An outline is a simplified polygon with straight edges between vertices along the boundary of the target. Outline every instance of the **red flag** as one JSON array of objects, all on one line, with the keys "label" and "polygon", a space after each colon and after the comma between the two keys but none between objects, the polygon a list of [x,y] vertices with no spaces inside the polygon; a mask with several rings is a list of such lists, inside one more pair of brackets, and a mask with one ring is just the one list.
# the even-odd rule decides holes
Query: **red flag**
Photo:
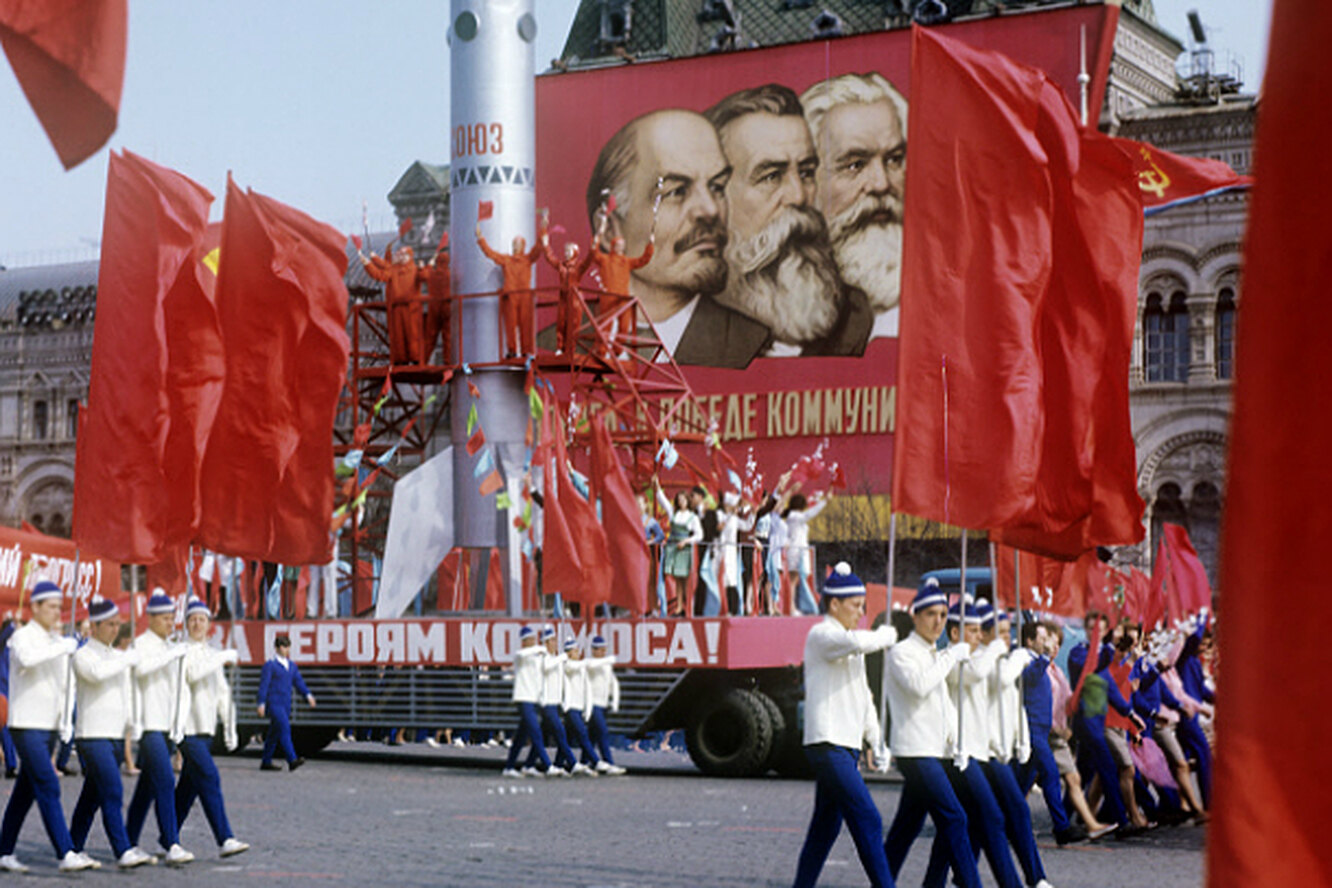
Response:
[{"label": "red flag", "polygon": [[488,496],[504,487],[504,481],[497,468],[490,472],[482,481],[479,488],[479,492],[482,497]]},{"label": "red flag", "polygon": [[505,599],[501,553],[500,549],[491,549],[487,577],[484,610],[495,612],[503,612],[505,608]]},{"label": "red flag", "polygon": [[1252,177],[1239,175],[1227,164],[1219,160],[1183,156],[1164,151],[1148,144],[1127,139],[1111,138],[1113,142],[1132,160],[1137,177],[1141,201],[1148,215],[1176,206],[1202,199],[1231,189],[1249,187],[1253,182]]},{"label": "red flag", "polygon": [[602,521],[607,538],[612,572],[610,604],[629,609],[634,615],[645,614],[647,607],[647,586],[650,574],[650,562],[641,513],[626,472],[614,453],[610,433],[605,423],[599,419],[592,423],[594,430],[592,442],[592,476],[599,479]]},{"label": "red flag", "polygon": [[583,602],[590,605],[608,600],[612,575],[606,532],[598,520],[595,509],[578,491],[569,475],[562,423],[557,402],[548,391],[543,391],[543,442],[551,442],[545,475],[543,565],[546,590],[561,592],[566,600]]},{"label": "red flag", "polygon": [[409,217],[401,222],[398,228],[398,234],[399,238],[405,237],[413,228],[413,220]]},{"label": "red flag", "polygon": [[[996,565],[995,594],[1000,605],[1005,608],[1016,608],[1015,586],[1020,583],[1022,609],[1064,616],[1081,616],[1084,612],[1084,596],[1073,580],[1075,563],[1050,558],[996,543],[995,561]],[[1014,553],[1018,556],[1017,573],[1015,577]]]},{"label": "red flag", "polygon": [[[1003,541],[1071,559],[1093,542],[1135,542],[1140,536],[1141,501],[1122,501],[1136,481],[1127,404],[1127,375],[1142,219],[1131,167],[1121,151],[1099,134],[1081,131],[1065,95],[1040,72],[917,27],[913,35],[913,109],[907,194],[903,289],[919,297],[904,299],[899,375],[901,423],[895,448],[894,508],[957,525],[1019,531]],[[922,108],[949,108],[948,115],[925,113]]]},{"label": "red flag", "polygon": [[287,564],[326,563],[331,549],[328,525],[334,499],[332,425],[340,391],[344,383],[349,347],[346,331],[347,295],[342,279],[347,266],[342,234],[266,196],[239,190],[229,179],[216,295],[227,349],[227,381],[204,462],[201,483],[203,510],[200,539],[210,549]]},{"label": "red flag", "polygon": [[1332,620],[1332,604],[1323,575],[1326,527],[1332,526],[1332,484],[1327,453],[1332,452],[1332,413],[1303,405],[1328,388],[1329,351],[1317,345],[1317,332],[1332,323],[1326,284],[1332,274],[1332,179],[1322,173],[1332,123],[1315,98],[1332,91],[1332,69],[1326,62],[1332,39],[1332,7],[1323,2],[1276,0],[1254,153],[1254,180],[1243,261],[1245,293],[1263,295],[1246,303],[1239,332],[1228,480],[1221,552],[1225,610],[1217,638],[1225,670],[1217,694],[1215,791],[1207,867],[1209,888],[1237,888],[1244,885],[1325,885],[1332,881],[1332,866],[1325,846],[1326,788],[1332,784],[1332,760],[1326,753],[1332,711],[1317,702],[1326,696],[1327,627]]},{"label": "red flag", "polygon": [[1205,569],[1191,543],[1186,530],[1180,525],[1163,523],[1162,534],[1153,568],[1152,584],[1163,593],[1169,617],[1173,621],[1196,613],[1204,607],[1210,608],[1212,595]]},{"label": "red flag", "polygon": [[126,152],[110,157],[88,406],[81,414],[76,453],[74,535],[81,545],[124,562],[152,564],[168,557],[167,548],[188,542],[198,525],[198,468],[220,396],[225,369],[216,309],[204,286],[207,274],[200,260],[212,195],[190,179]]},{"label": "red flag", "polygon": [[127,29],[127,0],[0,0],[0,41],[21,86],[66,169],[73,168],[102,147],[116,128],[125,68]]},{"label": "red flag", "polygon": [[494,206],[493,201],[478,201],[478,222],[487,220],[493,217]]},{"label": "red flag", "polygon": [[474,432],[464,445],[468,456],[474,456],[485,444],[486,440],[483,428],[478,424]]}]

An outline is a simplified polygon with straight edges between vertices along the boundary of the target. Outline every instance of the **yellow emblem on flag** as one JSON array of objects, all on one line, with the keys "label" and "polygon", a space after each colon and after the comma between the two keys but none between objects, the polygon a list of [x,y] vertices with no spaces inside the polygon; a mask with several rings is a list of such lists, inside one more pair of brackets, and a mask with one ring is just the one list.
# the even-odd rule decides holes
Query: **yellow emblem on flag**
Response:
[{"label": "yellow emblem on flag", "polygon": [[220,253],[220,247],[215,247],[202,258],[203,265],[212,273],[216,276],[218,272]]},{"label": "yellow emblem on flag", "polygon": [[1139,187],[1141,191],[1155,195],[1159,201],[1165,199],[1165,191],[1171,184],[1171,179],[1153,160],[1150,152],[1145,146],[1139,149],[1149,168],[1138,171]]}]

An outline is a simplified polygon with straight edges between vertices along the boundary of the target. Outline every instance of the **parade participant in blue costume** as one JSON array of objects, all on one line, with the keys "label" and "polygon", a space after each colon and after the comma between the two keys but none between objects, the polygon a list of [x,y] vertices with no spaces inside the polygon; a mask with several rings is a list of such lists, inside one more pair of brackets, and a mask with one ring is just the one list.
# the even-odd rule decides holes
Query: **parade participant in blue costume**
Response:
[{"label": "parade participant in blue costume", "polygon": [[520,778],[525,775],[516,768],[520,752],[526,742],[531,742],[542,766],[541,774],[550,769],[550,762],[543,745],[539,712],[543,683],[542,661],[546,653],[545,648],[539,645],[536,633],[532,628],[524,626],[519,632],[520,649],[515,653],[513,667],[513,684],[512,699],[517,710],[519,722],[511,743],[505,767],[501,775],[508,778]]},{"label": "parade participant in blue costume", "polygon": [[76,871],[96,867],[96,862],[75,850],[61,808],[59,780],[50,760],[66,703],[68,659],[77,649],[77,641],[55,634],[59,625],[62,593],[58,585],[45,580],[37,582],[31,593],[32,620],[12,635],[8,647],[10,672],[8,725],[21,766],[0,826],[0,870],[23,873],[29,869],[14,856],[21,825],[35,800],[48,835],[57,856],[61,871]]},{"label": "parade participant in blue costume", "polygon": [[[1185,693],[1200,703],[1214,704],[1214,693],[1207,683],[1199,654],[1210,618],[1207,609],[1203,608],[1200,613],[1191,618],[1185,625],[1186,636],[1183,648],[1175,664],[1175,669],[1182,682]],[[1195,713],[1182,717],[1175,729],[1179,742],[1186,755],[1196,759],[1198,780],[1203,804],[1206,808],[1211,808],[1212,762],[1211,747]]]},{"label": "parade participant in blue costume", "polygon": [[147,601],[148,629],[136,638],[130,649],[141,657],[134,668],[133,678],[137,695],[136,732],[142,731],[139,743],[139,766],[142,771],[129,804],[126,821],[130,843],[137,846],[150,804],[154,807],[159,830],[159,840],[167,852],[165,859],[169,864],[184,864],[193,860],[193,854],[180,847],[174,799],[174,777],[168,738],[179,722],[181,662],[186,653],[185,645],[169,643],[168,638],[174,624],[175,602],[159,589]]},{"label": "parade participant in blue costume", "polygon": [[529,755],[524,771],[528,776],[545,775],[563,777],[570,777],[580,767],[569,747],[561,716],[560,709],[564,694],[564,655],[558,652],[556,633],[553,627],[547,626],[541,630],[540,637],[545,647],[545,655],[541,661],[541,722],[555,738],[557,753],[553,767],[548,767],[543,771],[537,768],[542,758],[536,753],[539,747],[544,754],[544,738],[539,730],[534,736],[534,747]]},{"label": "parade participant in blue costume", "polygon": [[585,660],[588,680],[588,693],[591,710],[590,737],[597,747],[601,759],[595,767],[600,774],[614,776],[624,775],[627,771],[614,763],[610,746],[606,712],[618,713],[620,701],[620,684],[614,672],[616,657],[609,654],[606,639],[596,634],[591,640],[591,657]]},{"label": "parade participant in blue costume", "polygon": [[[6,714],[8,709],[9,679],[8,641],[19,627],[17,621],[8,617],[0,627],[0,695],[4,700]],[[18,755],[6,723],[0,726],[0,750],[3,754],[6,780],[17,777]],[[7,716],[2,720],[7,722]]]},{"label": "parade participant in blue costume", "polygon": [[95,815],[99,807],[109,842],[121,868],[131,868],[156,861],[152,856],[130,843],[122,812],[123,787],[115,750],[132,724],[129,695],[130,670],[140,660],[137,652],[116,650],[113,646],[122,624],[115,602],[99,599],[89,605],[90,638],[74,655],[79,714],[76,733],[79,757],[86,779],[71,819],[70,832],[74,848],[82,853]]},{"label": "parade participant in blue costume", "polygon": [[887,693],[892,716],[890,747],[905,782],[899,806],[886,838],[885,851],[894,879],[929,813],[948,850],[948,860],[962,888],[978,888],[981,884],[968,833],[966,814],[946,774],[945,760],[956,753],[956,709],[948,696],[946,678],[952,669],[970,659],[970,648],[962,642],[941,650],[935,646],[944,629],[947,610],[946,596],[932,577],[919,589],[911,605],[914,631],[889,651]]},{"label": "parade participant in blue costume", "polygon": [[297,755],[291,738],[290,719],[293,688],[303,694],[308,705],[314,709],[317,702],[304,681],[296,664],[290,660],[291,641],[287,635],[278,635],[274,641],[274,656],[266,661],[262,670],[256,698],[258,702],[257,711],[260,717],[269,717],[260,770],[278,771],[281,767],[273,763],[274,752],[280,747],[291,772],[305,764],[305,759]]},{"label": "parade participant in blue costume", "polygon": [[1021,627],[1021,645],[1032,653],[1033,658],[1022,672],[1023,700],[1029,733],[1031,754],[1027,761],[1016,765],[1020,788],[1025,795],[1038,780],[1052,821],[1055,840],[1061,845],[1087,840],[1088,836],[1086,829],[1071,822],[1065,810],[1059,771],[1049,740],[1053,722],[1053,691],[1048,671],[1050,663],[1049,641],[1045,627],[1037,621],[1027,621]]},{"label": "parade participant in blue costume", "polygon": [[183,703],[184,715],[179,744],[183,759],[183,767],[175,796],[178,824],[183,824],[196,797],[198,797],[223,858],[247,851],[250,845],[235,838],[226,814],[219,773],[211,755],[211,749],[217,724],[222,721],[227,749],[235,749],[238,743],[231,689],[223,673],[224,667],[238,662],[237,650],[217,650],[206,644],[212,622],[207,603],[195,598],[186,607],[186,628],[189,639],[184,671]]},{"label": "parade participant in blue costume", "polygon": [[799,859],[795,883],[796,888],[812,888],[845,821],[871,885],[886,888],[895,884],[881,842],[882,820],[858,768],[861,750],[868,746],[880,767],[887,768],[887,753],[865,671],[864,654],[885,649],[896,641],[896,632],[889,624],[872,631],[855,629],[864,614],[866,588],[846,562],[839,563],[825,583],[821,594],[826,608],[825,618],[808,632],[803,657],[805,697],[804,752],[815,773],[816,789],[813,815]]}]

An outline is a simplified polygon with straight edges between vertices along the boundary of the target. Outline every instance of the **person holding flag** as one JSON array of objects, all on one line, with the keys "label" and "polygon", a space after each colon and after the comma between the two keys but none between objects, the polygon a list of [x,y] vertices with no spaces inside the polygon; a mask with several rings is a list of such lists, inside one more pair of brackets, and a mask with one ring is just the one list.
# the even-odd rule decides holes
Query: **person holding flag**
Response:
[{"label": "person holding flag", "polygon": [[157,862],[155,858],[129,842],[122,811],[123,786],[116,757],[116,745],[122,742],[127,728],[132,722],[129,697],[130,670],[140,661],[138,652],[115,650],[114,645],[122,624],[116,603],[97,598],[89,604],[90,639],[73,657],[78,699],[77,744],[85,781],[71,819],[70,829],[73,846],[82,854],[96,811],[100,807],[105,830],[119,867],[126,869]]},{"label": "person holding flag", "polygon": [[249,850],[249,844],[236,839],[227,818],[218,771],[210,752],[217,723],[222,721],[227,749],[235,749],[238,743],[231,689],[223,673],[224,667],[238,662],[239,654],[235,649],[215,650],[207,644],[212,618],[206,603],[195,597],[186,607],[187,652],[184,665],[183,716],[179,746],[183,759],[181,776],[176,788],[175,799],[178,824],[183,824],[196,797],[200,799],[204,812],[219,848],[219,856],[226,858]]},{"label": "person holding flag", "polygon": [[[504,338],[504,357],[508,359],[534,354],[534,298],[531,281],[533,264],[541,257],[544,249],[540,242],[529,251],[524,236],[515,236],[512,241],[510,254],[499,253],[490,246],[483,235],[480,212],[475,231],[477,243],[484,255],[500,267],[502,274],[500,309]],[[541,238],[547,236],[544,216],[541,228]]]},{"label": "person holding flag", "polygon": [[558,651],[556,630],[548,625],[541,630],[540,637],[545,653],[540,662],[541,674],[541,720],[544,727],[550,730],[556,742],[557,752],[553,767],[547,767],[543,772],[536,768],[542,757],[538,752],[545,753],[543,733],[539,729],[533,736],[533,748],[529,755],[524,773],[532,775],[567,777],[591,771],[586,766],[578,763],[569,746],[561,717],[560,709],[564,696],[564,664],[567,658]]},{"label": "person holding flag", "polygon": [[798,863],[794,888],[813,888],[844,821],[849,829],[862,864],[874,887],[889,888],[895,884],[881,842],[882,820],[858,767],[862,748],[870,748],[877,767],[887,769],[888,761],[878,717],[866,677],[864,655],[894,645],[897,632],[887,623],[874,631],[856,629],[864,615],[866,588],[846,562],[839,562],[821,592],[827,609],[826,617],[809,631],[804,648],[805,721],[803,739],[805,754],[815,773],[816,787],[814,810]]},{"label": "person holding flag", "polygon": [[427,356],[423,354],[423,315],[420,305],[420,286],[427,278],[427,273],[416,264],[413,249],[405,244],[390,254],[390,247],[386,244],[382,257],[374,254],[362,258],[364,271],[372,278],[385,284],[385,299],[387,307],[391,362],[395,365],[408,364],[420,364]]},{"label": "person holding flag", "polygon": [[545,647],[538,645],[535,629],[525,625],[519,632],[520,648],[514,654],[512,699],[517,710],[519,722],[513,737],[502,776],[508,778],[523,778],[528,773],[517,769],[518,758],[524,744],[529,741],[533,744],[533,752],[541,762],[543,768],[532,776],[543,776],[550,768],[550,761],[543,745],[539,710],[543,686],[542,661],[546,653]]},{"label": "person holding flag", "polygon": [[564,666],[564,692],[562,706],[569,736],[578,742],[582,753],[579,773],[594,777],[599,775],[600,760],[589,735],[584,714],[591,709],[588,692],[587,662],[583,657],[583,652],[576,639],[571,637],[564,642],[565,661]]},{"label": "person holding flag", "polygon": [[178,725],[182,663],[188,649],[169,640],[174,624],[175,603],[159,587],[147,602],[148,628],[136,638],[130,649],[140,657],[133,674],[137,695],[136,730],[141,730],[139,757],[140,775],[128,808],[126,825],[131,845],[137,845],[150,805],[154,806],[160,833],[159,841],[166,850],[165,861],[176,866],[193,861],[194,855],[179,845],[179,831],[174,798],[174,777],[168,739]]},{"label": "person holding flag", "polygon": [[8,725],[21,765],[0,825],[0,870],[17,873],[27,872],[29,868],[17,859],[15,850],[22,823],[35,800],[63,873],[98,867],[96,862],[75,850],[61,807],[59,780],[50,759],[66,706],[66,680],[70,659],[78,646],[75,638],[58,636],[62,595],[61,587],[44,579],[34,585],[30,598],[32,619],[10,637],[8,648],[10,669]]},{"label": "person holding flag", "polygon": [[594,635],[591,640],[591,657],[585,661],[588,684],[588,699],[591,711],[590,739],[597,745],[600,756],[596,769],[601,774],[612,776],[624,775],[627,770],[614,764],[609,742],[609,733],[606,721],[606,711],[618,712],[620,700],[620,684],[614,673],[615,656],[609,654],[605,638],[600,635]]}]

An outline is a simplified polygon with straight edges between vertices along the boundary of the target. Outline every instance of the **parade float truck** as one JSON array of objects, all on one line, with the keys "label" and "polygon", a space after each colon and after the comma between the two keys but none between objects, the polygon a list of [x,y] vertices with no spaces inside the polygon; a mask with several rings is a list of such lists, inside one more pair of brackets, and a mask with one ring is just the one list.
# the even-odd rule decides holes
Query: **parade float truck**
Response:
[{"label": "parade float truck", "polygon": [[[238,649],[241,662],[235,677],[241,738],[261,736],[266,724],[254,707],[260,668],[277,634],[291,637],[291,652],[318,704],[313,709],[300,700],[291,725],[298,752],[307,756],[329,745],[341,730],[361,727],[512,731],[516,722],[510,670],[522,627],[542,620],[482,616],[388,620],[324,619],[301,621],[238,621],[217,626],[221,645]],[[804,773],[800,728],[801,664],[805,636],[818,617],[725,617],[709,619],[617,619],[578,623],[555,623],[562,639],[574,637],[585,650],[592,635],[602,634],[616,660],[622,698],[617,712],[607,714],[611,731],[633,737],[682,728],[691,760],[707,775],[758,776],[772,770],[787,776]]]}]

